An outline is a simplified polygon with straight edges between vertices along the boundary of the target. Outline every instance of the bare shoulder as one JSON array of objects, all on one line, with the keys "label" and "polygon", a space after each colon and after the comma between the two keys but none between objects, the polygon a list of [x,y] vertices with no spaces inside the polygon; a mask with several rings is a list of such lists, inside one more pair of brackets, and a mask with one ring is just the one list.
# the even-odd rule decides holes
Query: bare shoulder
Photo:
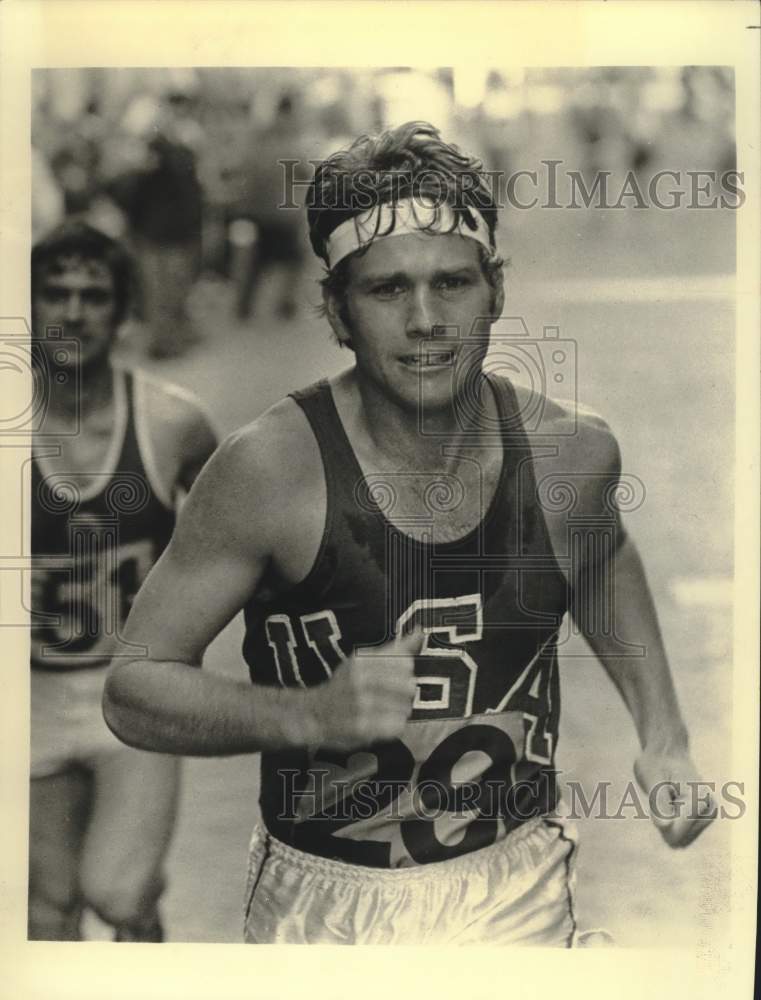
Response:
[{"label": "bare shoulder", "polygon": [[141,450],[155,489],[165,503],[173,505],[187,492],[204,464],[215,449],[218,439],[211,420],[201,402],[189,391],[136,368],[133,372],[135,383],[135,418]]},{"label": "bare shoulder", "polygon": [[270,489],[280,492],[288,489],[301,490],[314,484],[316,476],[322,469],[317,446],[307,420],[298,404],[290,397],[275,404],[250,423],[236,430],[225,438],[214,457],[215,463],[224,469],[226,475],[236,479],[248,488],[255,484],[258,491]]},{"label": "bare shoulder", "polygon": [[305,416],[296,402],[289,398],[280,401],[252,422],[228,435],[217,449],[201,473],[187,503],[213,511],[220,520],[229,524],[246,522],[257,533],[266,524],[266,535],[270,540],[286,539],[293,534],[294,525],[302,523],[306,512],[319,505],[325,491],[323,469],[318,447]]},{"label": "bare shoulder", "polygon": [[[515,387],[521,414],[534,415],[531,421],[523,419],[533,455],[533,467],[536,484],[536,501],[542,511],[556,555],[570,558],[568,527],[570,522],[588,518],[586,530],[602,531],[607,535],[615,522],[618,541],[626,536],[616,508],[616,491],[620,481],[621,461],[618,443],[608,423],[596,412],[575,402],[557,401],[529,390]],[[596,550],[584,545],[581,558],[573,559],[569,565],[561,564],[561,571],[571,583],[587,565],[587,556]]]},{"label": "bare shoulder", "polygon": [[161,434],[171,435],[175,440],[192,440],[200,433],[213,433],[212,422],[206,409],[198,398],[189,390],[140,370],[134,372],[142,404],[146,408],[152,426],[162,429]]},{"label": "bare shoulder", "polygon": [[211,560],[227,557],[233,562],[245,561],[252,565],[271,568],[274,574],[286,581],[297,581],[305,576],[316,555],[324,527],[326,504],[326,488],[318,446],[301,408],[290,398],[278,403],[252,422],[226,437],[201,471],[181,511],[177,535],[185,550],[194,553],[191,560],[208,553]]},{"label": "bare shoulder", "polygon": [[[615,504],[615,493],[621,475],[621,457],[617,439],[605,419],[591,409],[575,402],[558,401],[531,391],[515,387],[522,413],[535,415],[532,421],[525,420],[524,424],[532,450],[538,501],[543,511],[556,551],[563,551],[566,543],[567,522],[569,517],[588,516],[600,519],[600,524],[607,523],[611,517],[619,520]],[[566,496],[571,504],[556,501]]]},{"label": "bare shoulder", "polygon": [[598,412],[576,401],[558,400],[521,386],[514,386],[521,413],[532,416],[524,424],[530,443],[538,451],[555,451],[555,463],[569,473],[597,475],[606,474],[619,474],[621,461],[618,442],[609,424]]}]

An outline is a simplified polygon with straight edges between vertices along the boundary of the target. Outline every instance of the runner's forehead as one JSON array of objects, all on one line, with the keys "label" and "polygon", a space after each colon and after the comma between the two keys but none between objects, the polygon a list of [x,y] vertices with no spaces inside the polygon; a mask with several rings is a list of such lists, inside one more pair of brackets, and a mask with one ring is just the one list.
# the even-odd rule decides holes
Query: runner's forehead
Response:
[{"label": "runner's forehead", "polygon": [[356,254],[351,258],[351,270],[355,278],[365,280],[375,276],[404,271],[452,271],[480,265],[478,243],[455,233],[439,234],[419,233],[378,240],[372,243],[364,253]]},{"label": "runner's forehead", "polygon": [[64,282],[68,279],[75,278],[100,287],[113,287],[113,277],[108,266],[102,261],[76,254],[59,255],[48,263],[43,270],[42,279],[46,285],[53,285]]}]

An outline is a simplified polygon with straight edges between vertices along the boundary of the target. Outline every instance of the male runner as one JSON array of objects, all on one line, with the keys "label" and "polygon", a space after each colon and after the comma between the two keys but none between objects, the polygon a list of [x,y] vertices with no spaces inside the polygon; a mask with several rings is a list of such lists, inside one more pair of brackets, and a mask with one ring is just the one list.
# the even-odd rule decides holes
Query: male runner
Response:
[{"label": "male runner", "polygon": [[178,789],[178,759],[127,748],[112,736],[102,719],[101,696],[110,657],[135,653],[120,633],[135,592],[171,536],[177,503],[216,445],[214,434],[195,401],[184,392],[110,363],[116,332],[128,306],[130,260],[119,244],[81,222],[64,223],[35,246],[32,253],[32,307],[36,377],[49,405],[35,439],[31,486],[33,572],[31,654],[32,736],[30,840],[29,935],[30,939],[78,940],[83,907],[88,907],[114,928],[116,940],[158,941],[163,937],[157,906],[163,888],[162,865],[173,827]]},{"label": "male runner", "polygon": [[[315,172],[308,213],[312,246],[327,266],[323,301],[333,333],[355,354],[352,368],[287,398],[224,443],[201,474],[185,506],[174,538],[137,597],[126,629],[130,640],[147,645],[149,658],[115,662],[103,702],[109,726],[134,747],[207,756],[262,751],[262,827],[252,837],[245,930],[247,941],[347,943],[437,942],[571,945],[578,936],[570,893],[575,836],[556,806],[553,764],[559,712],[556,646],[563,616],[569,609],[627,702],[643,747],[635,768],[643,788],[696,776],[642,566],[609,501],[620,472],[615,437],[597,416],[572,413],[535,392],[519,389],[484,364],[490,328],[503,309],[502,263],[495,250],[496,205],[478,162],[443,142],[433,127],[413,122],[332,155]],[[247,623],[243,650],[253,687],[198,670],[206,646],[241,607]],[[540,499],[548,484],[570,481],[577,494],[574,516],[587,526],[582,545],[569,533],[568,512]],[[687,844],[707,820],[679,814],[673,805],[658,823],[670,845]],[[598,628],[598,611],[614,615],[614,630]],[[631,659],[631,643],[646,647],[647,658]],[[538,428],[526,420],[540,408]]]}]

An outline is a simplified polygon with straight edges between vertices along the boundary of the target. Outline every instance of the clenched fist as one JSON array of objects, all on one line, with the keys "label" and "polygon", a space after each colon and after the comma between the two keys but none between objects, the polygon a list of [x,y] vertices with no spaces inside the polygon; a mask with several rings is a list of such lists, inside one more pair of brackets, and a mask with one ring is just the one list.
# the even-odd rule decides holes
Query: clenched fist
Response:
[{"label": "clenched fist", "polygon": [[320,745],[334,749],[349,750],[381,740],[387,740],[400,735],[410,715],[416,687],[414,672],[414,658],[419,653],[423,639],[420,631],[399,637],[372,651],[357,651],[337,668],[330,681],[310,690],[311,708],[319,736]]},{"label": "clenched fist", "polygon": [[645,748],[636,761],[634,767],[635,775],[640,786],[650,797],[652,821],[667,844],[674,848],[686,847],[707,828],[716,816],[716,807],[710,795],[705,794],[706,783],[700,781],[696,767],[686,750],[667,752]]}]

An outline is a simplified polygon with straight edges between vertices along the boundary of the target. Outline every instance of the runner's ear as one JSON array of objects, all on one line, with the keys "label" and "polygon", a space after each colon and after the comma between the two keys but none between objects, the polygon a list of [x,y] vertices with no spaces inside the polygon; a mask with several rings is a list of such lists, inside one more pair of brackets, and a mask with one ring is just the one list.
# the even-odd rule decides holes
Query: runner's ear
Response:
[{"label": "runner's ear", "polygon": [[323,300],[328,320],[331,327],[338,341],[341,346],[351,347],[351,332],[346,322],[345,311],[343,304],[335,294],[335,293],[324,287],[323,292]]},{"label": "runner's ear", "polygon": [[505,295],[504,290],[504,285],[501,274],[497,287],[494,290],[492,310],[492,317],[494,321],[500,318],[503,312]]}]

